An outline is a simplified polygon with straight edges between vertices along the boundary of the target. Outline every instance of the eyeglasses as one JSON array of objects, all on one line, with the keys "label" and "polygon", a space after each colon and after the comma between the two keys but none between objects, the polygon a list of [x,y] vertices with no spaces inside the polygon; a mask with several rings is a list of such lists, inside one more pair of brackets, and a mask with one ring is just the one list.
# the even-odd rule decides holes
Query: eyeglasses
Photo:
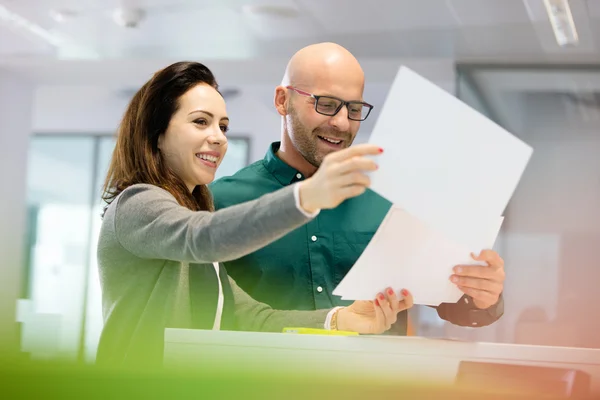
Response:
[{"label": "eyeglasses", "polygon": [[373,106],[367,103],[358,101],[345,101],[336,97],[315,95],[298,89],[288,85],[286,88],[292,90],[301,95],[312,97],[315,101],[315,111],[320,114],[330,116],[335,116],[340,111],[343,106],[347,106],[348,112],[348,119],[356,121],[364,121],[368,116],[372,110]]}]

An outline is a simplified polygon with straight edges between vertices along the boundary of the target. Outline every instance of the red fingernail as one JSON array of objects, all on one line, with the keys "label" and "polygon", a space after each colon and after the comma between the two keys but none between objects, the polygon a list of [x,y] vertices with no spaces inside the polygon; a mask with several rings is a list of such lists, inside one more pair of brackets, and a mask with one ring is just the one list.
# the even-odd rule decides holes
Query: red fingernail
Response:
[{"label": "red fingernail", "polygon": [[379,294],[378,297],[378,299],[383,300],[386,298],[381,294]]},{"label": "red fingernail", "polygon": [[383,148],[379,148],[379,152],[382,153],[384,151]]},{"label": "red fingernail", "polygon": [[379,302],[376,298],[374,302],[376,306],[379,306]]},{"label": "red fingernail", "polygon": [[403,296],[408,296],[408,291],[405,289],[404,288],[401,292]]},{"label": "red fingernail", "polygon": [[394,292],[390,287],[387,291],[387,292],[390,296],[394,294]]}]

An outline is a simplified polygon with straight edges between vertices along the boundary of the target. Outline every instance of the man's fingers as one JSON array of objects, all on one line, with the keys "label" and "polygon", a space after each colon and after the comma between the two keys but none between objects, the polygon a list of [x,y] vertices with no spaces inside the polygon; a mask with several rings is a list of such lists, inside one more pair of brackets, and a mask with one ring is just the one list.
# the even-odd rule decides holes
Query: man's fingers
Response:
[{"label": "man's fingers", "polygon": [[474,260],[487,262],[489,264],[493,266],[500,267],[504,267],[504,260],[500,257],[498,253],[492,250],[488,249],[483,249],[479,255],[472,253],[471,255]]},{"label": "man's fingers", "polygon": [[472,297],[475,300],[488,304],[492,305],[496,303],[498,299],[498,295],[482,290],[472,288],[468,287],[458,286],[459,290],[460,290],[467,295]]},{"label": "man's fingers", "polygon": [[459,265],[453,268],[453,270],[455,275],[461,277],[459,276],[473,277],[482,279],[499,280],[504,281],[504,272],[502,268],[494,267],[490,266],[470,265]]},{"label": "man's fingers", "polygon": [[503,287],[502,283],[491,280],[460,276],[453,275],[450,280],[458,286],[481,290],[497,294],[501,292]]}]

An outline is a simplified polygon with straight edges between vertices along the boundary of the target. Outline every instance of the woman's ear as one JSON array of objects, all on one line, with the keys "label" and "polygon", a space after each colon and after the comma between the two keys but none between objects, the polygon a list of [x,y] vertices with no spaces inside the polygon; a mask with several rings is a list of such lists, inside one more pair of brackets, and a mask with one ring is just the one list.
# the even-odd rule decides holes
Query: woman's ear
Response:
[{"label": "woman's ear", "polygon": [[278,113],[282,116],[287,115],[288,97],[286,95],[288,90],[283,86],[277,86],[275,90],[274,100],[274,104]]},{"label": "woman's ear", "polygon": [[157,145],[157,149],[160,151],[162,151],[163,141],[164,143],[164,138],[165,134],[163,133],[158,136]]}]

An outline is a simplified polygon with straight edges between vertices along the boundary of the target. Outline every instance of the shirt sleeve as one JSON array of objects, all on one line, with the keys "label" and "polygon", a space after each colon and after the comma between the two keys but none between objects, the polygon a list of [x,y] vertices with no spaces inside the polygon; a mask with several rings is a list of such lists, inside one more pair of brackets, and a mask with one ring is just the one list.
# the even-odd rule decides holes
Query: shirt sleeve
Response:
[{"label": "shirt sleeve", "polygon": [[497,303],[486,309],[480,309],[476,307],[471,297],[467,295],[463,295],[459,301],[455,303],[443,303],[436,307],[439,317],[455,325],[461,326],[480,327],[487,326],[497,321],[504,314],[504,305],[503,294],[501,294]]}]

